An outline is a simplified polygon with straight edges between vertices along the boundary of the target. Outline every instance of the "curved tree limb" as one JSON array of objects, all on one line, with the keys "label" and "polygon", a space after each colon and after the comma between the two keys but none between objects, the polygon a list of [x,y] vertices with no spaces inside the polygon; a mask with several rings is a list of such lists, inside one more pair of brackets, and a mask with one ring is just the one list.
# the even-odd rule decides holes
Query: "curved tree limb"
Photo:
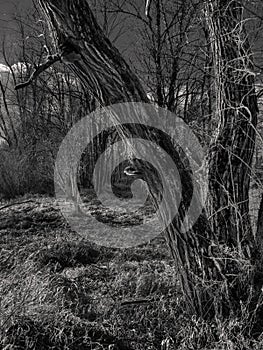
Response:
[{"label": "curved tree limb", "polygon": [[15,86],[15,90],[17,90],[25,87],[31,84],[33,80],[35,80],[41,73],[45,71],[56,62],[61,61],[61,55],[59,54],[55,54],[57,55],[48,56],[48,57],[45,62],[38,66],[33,72],[28,80]]}]

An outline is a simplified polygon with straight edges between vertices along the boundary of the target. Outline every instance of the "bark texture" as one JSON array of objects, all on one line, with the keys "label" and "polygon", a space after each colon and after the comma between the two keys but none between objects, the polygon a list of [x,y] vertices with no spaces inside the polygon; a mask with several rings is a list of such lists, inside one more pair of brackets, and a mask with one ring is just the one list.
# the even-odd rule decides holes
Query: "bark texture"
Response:
[{"label": "bark texture", "polygon": [[72,65],[72,69],[79,77],[85,86],[97,99],[103,105],[107,105],[120,102],[131,101],[141,101],[148,102],[148,98],[135,74],[131,70],[116,48],[110,42],[104,35],[95,18],[86,0],[38,0],[39,5],[43,10],[46,16],[56,44],[62,55],[62,59],[64,62]]},{"label": "bark texture", "polygon": [[252,57],[248,40],[244,25],[243,9],[239,1],[209,0],[206,4],[206,15],[213,55],[213,62],[215,78],[216,102],[216,114],[219,122],[215,139],[211,146],[209,164],[209,168],[211,203],[210,211],[212,228],[219,240],[230,246],[238,247],[242,251],[250,254],[248,250],[253,246],[253,239],[249,213],[249,195],[250,173],[255,144],[255,130],[257,122],[257,101],[255,93]]}]

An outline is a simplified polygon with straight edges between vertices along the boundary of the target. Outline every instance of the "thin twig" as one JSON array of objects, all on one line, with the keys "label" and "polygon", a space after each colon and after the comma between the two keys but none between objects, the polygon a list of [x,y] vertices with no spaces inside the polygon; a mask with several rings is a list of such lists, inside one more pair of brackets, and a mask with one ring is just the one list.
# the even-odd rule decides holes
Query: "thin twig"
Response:
[{"label": "thin twig", "polygon": [[10,203],[1,207],[0,206],[0,210],[2,210],[15,205],[26,204],[24,203],[35,202],[32,200],[25,200],[27,201],[19,202]]},{"label": "thin twig", "polygon": [[138,299],[123,301],[120,303],[120,306],[131,305],[138,305],[150,303],[156,301],[153,298],[151,299]]}]

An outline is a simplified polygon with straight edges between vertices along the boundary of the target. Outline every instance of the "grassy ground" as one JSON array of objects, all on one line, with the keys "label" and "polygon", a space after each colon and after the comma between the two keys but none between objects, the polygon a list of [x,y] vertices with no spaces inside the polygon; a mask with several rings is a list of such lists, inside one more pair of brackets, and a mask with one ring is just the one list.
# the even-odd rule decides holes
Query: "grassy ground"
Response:
[{"label": "grassy ground", "polygon": [[21,198],[18,200],[27,202],[0,209],[0,349],[56,349],[119,350],[138,349],[147,350],[203,349],[211,350],[230,349],[263,349],[263,341],[260,337],[255,341],[247,335],[247,313],[245,309],[238,319],[216,320],[212,323],[197,320],[186,312],[175,272],[173,262],[170,258],[163,238],[159,237],[149,243],[139,247],[119,250],[92,245],[72,232],[60,213],[52,198],[42,197]]}]

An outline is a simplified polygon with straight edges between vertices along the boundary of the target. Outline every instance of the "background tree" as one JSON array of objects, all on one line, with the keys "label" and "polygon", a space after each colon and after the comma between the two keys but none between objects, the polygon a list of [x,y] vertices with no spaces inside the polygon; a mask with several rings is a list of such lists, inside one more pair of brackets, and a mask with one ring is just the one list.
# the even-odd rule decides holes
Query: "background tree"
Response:
[{"label": "background tree", "polygon": [[0,120],[1,136],[8,146],[0,152],[1,161],[0,172],[1,176],[0,187],[0,195],[8,198],[30,192],[39,193],[53,193],[53,176],[55,157],[61,141],[75,122],[81,118],[92,109],[93,100],[82,87],[79,81],[68,69],[65,65],[54,65],[31,83],[23,89],[15,90],[14,88],[18,83],[23,82],[29,78],[34,70],[48,54],[47,49],[50,45],[43,34],[47,30],[43,22],[38,21],[34,15],[29,14],[26,20],[20,17],[16,17],[15,22],[18,36],[16,45],[9,45],[5,40],[2,45],[2,55],[5,63],[0,74],[0,86],[1,90],[0,103]]}]

